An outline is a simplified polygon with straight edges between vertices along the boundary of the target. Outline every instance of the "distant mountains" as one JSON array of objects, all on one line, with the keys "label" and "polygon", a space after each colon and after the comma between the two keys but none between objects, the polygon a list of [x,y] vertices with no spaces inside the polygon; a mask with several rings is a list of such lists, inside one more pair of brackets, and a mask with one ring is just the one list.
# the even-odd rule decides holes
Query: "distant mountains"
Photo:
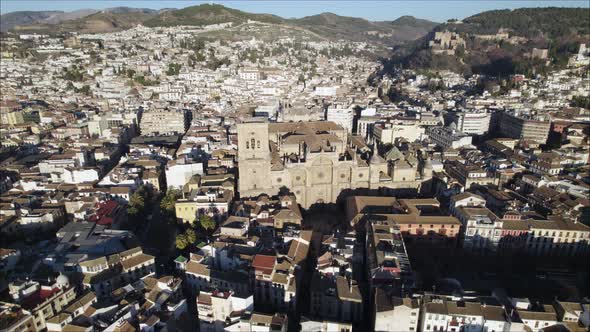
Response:
[{"label": "distant mountains", "polygon": [[[436,26],[433,31],[421,38],[397,48],[389,64],[405,68],[447,70],[468,74],[479,73],[497,76],[501,76],[519,73],[530,75],[544,71],[552,67],[560,67],[567,64],[568,57],[577,52],[581,43],[590,44],[590,8],[524,8],[513,10],[497,10],[484,12],[456,22],[449,22]],[[451,32],[464,41],[464,45],[458,47],[453,54],[437,53],[429,43],[434,41],[436,32]],[[534,49],[547,51],[547,58],[531,56]]]},{"label": "distant mountains", "polygon": [[[236,26],[250,20],[279,25],[284,30],[309,32],[316,36],[333,40],[340,39],[369,42],[394,47],[393,55],[385,64],[385,73],[396,67],[421,69],[450,70],[465,74],[477,73],[498,76],[520,73],[531,75],[548,69],[565,65],[569,56],[578,51],[580,43],[590,44],[590,8],[527,8],[512,10],[497,10],[480,13],[460,21],[454,20],[441,24],[408,16],[403,16],[393,21],[372,22],[361,18],[340,16],[332,13],[326,13],[295,19],[286,19],[275,15],[249,13],[215,4],[204,4],[185,8],[156,10],[141,8],[118,7],[102,10],[89,9],[72,12],[50,11],[33,11],[8,13],[0,17],[2,31],[53,33],[77,32],[82,33],[95,33],[119,31],[131,28],[140,24],[151,27],[166,27],[184,25],[199,26],[231,22]],[[432,47],[437,32],[445,34],[452,41],[447,40],[437,47]],[[447,43],[457,43],[461,45],[450,47]],[[224,38],[230,38],[231,30]]]},{"label": "distant mountains", "polygon": [[437,23],[408,16],[401,17],[395,21],[383,22],[373,22],[360,18],[340,16],[332,13],[324,13],[297,19],[285,19],[275,15],[249,13],[215,4],[205,4],[181,9],[166,9],[157,11],[149,9],[141,9],[122,7],[107,9],[101,11],[93,10],[85,10],[68,13],[56,11],[46,12],[15,12],[1,15],[2,26],[1,31],[61,33],[66,32],[98,33],[124,30],[140,24],[151,27],[164,27],[184,25],[193,25],[197,26],[231,22],[235,24],[240,24],[250,20],[262,22],[302,28],[324,37],[332,39],[344,39],[358,41],[373,41],[389,45],[416,39],[423,36],[435,27]]},{"label": "distant mountains", "polygon": [[69,19],[74,19],[86,16],[95,13],[95,10],[81,10],[68,13],[61,11],[25,11],[13,12],[1,15],[0,20],[0,31],[6,31],[20,25],[27,25],[41,23],[54,24]]},{"label": "distant mountains", "polygon": [[289,23],[300,26],[320,35],[326,36],[337,39],[346,39],[360,41],[366,40],[387,41],[402,41],[414,40],[423,36],[435,27],[437,23],[408,16],[401,17],[394,21],[372,22],[361,18],[347,17],[341,16],[331,13],[322,13],[322,14],[296,19],[287,20]]},{"label": "distant mountains", "polygon": [[55,33],[72,31],[81,32],[101,32],[114,31],[128,28],[140,23],[161,11],[144,8],[116,7],[102,10],[90,9],[84,9],[71,12],[57,11],[21,11],[4,14],[0,16],[0,31],[4,32],[11,30],[26,32],[55,32]]}]

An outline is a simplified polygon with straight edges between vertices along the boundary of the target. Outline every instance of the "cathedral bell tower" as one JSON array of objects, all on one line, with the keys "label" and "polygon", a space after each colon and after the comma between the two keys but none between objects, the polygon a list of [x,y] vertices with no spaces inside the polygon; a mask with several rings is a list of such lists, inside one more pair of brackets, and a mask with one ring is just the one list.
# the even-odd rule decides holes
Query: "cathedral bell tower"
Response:
[{"label": "cathedral bell tower", "polygon": [[271,159],[269,145],[269,140],[268,123],[264,122],[245,122],[237,125],[238,137],[238,158],[239,174],[238,189],[240,196],[245,197],[256,196],[260,194],[265,193],[271,188],[270,173]]}]

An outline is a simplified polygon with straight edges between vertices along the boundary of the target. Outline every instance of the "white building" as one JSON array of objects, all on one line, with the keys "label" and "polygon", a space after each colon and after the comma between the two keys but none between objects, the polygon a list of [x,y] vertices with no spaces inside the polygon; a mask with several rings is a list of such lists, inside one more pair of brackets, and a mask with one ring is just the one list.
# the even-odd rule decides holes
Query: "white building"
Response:
[{"label": "white building", "polygon": [[187,127],[188,121],[187,113],[183,110],[165,110],[152,110],[143,113],[140,124],[141,134],[144,135],[166,135],[181,134],[185,132]]},{"label": "white building", "polygon": [[457,332],[461,331],[468,332],[482,332],[484,325],[482,307],[480,303],[459,301],[449,301],[441,299],[433,299],[432,301],[424,304],[424,311],[420,330],[426,332],[440,331],[449,332]]},{"label": "white building", "polygon": [[419,316],[420,307],[417,299],[393,297],[387,295],[384,291],[377,287],[375,298],[376,306],[374,331],[405,331],[414,332],[418,330]]},{"label": "white building", "polygon": [[239,297],[232,291],[223,291],[215,290],[210,292],[202,291],[198,294],[197,301],[198,314],[200,325],[200,331],[207,332],[211,332],[224,331],[226,326],[237,324],[240,320],[240,316],[232,315],[232,313],[243,311],[251,311],[253,308],[253,295]]},{"label": "white building", "polygon": [[498,218],[492,211],[484,207],[459,207],[455,209],[455,215],[462,223],[465,230],[465,236],[463,244],[464,248],[476,251],[483,250],[496,250],[498,244],[501,238],[503,223],[502,219]]},{"label": "white building", "polygon": [[260,80],[260,75],[261,77],[259,70],[255,68],[245,68],[240,70],[239,69],[238,76],[243,80],[252,81],[256,81]]},{"label": "white building", "polygon": [[302,317],[300,323],[302,331],[311,332],[329,332],[333,331],[350,332],[352,331],[352,324],[350,323],[334,321],[324,320],[313,320],[306,317]]},{"label": "white building", "polygon": [[402,138],[410,142],[421,141],[425,136],[425,128],[416,124],[418,123],[409,124],[401,122],[396,123],[388,123],[378,124],[374,126],[373,131],[373,136],[376,141],[382,144],[395,144],[397,138]]},{"label": "white building", "polygon": [[339,87],[337,86],[316,86],[314,90],[314,94],[317,96],[328,97],[332,97],[336,96],[337,91]]},{"label": "white building", "polygon": [[545,328],[552,326],[558,323],[557,315],[555,309],[550,305],[543,305],[542,309],[534,311],[528,310],[518,310],[518,315],[524,324],[529,327],[531,331],[536,332],[541,332]]},{"label": "white building", "polygon": [[432,126],[427,128],[426,132],[431,141],[436,144],[440,146],[444,149],[452,148],[453,149],[458,149],[465,146],[470,146],[472,142],[472,137],[454,129],[447,127]]},{"label": "white building", "polygon": [[352,133],[354,113],[353,107],[346,107],[340,104],[334,104],[336,105],[331,105],[327,107],[326,114],[326,120],[333,122],[341,126],[346,129],[348,133]]},{"label": "white building", "polygon": [[483,112],[461,112],[453,114],[453,122],[455,123],[457,130],[458,130],[466,134],[475,135],[482,135],[486,134],[489,130],[491,115],[491,113]]},{"label": "white building", "polygon": [[137,113],[133,112],[116,113],[114,112],[106,112],[104,113],[96,114],[92,116],[88,122],[88,127],[89,135],[96,135],[100,137],[103,136],[103,132],[108,129],[123,126],[128,126],[134,130],[137,125]]},{"label": "white building", "polygon": [[204,174],[203,164],[199,162],[200,163],[192,163],[188,161],[181,159],[177,159],[179,160],[172,161],[167,164],[165,173],[166,177],[166,182],[168,187],[173,187],[178,189],[182,189],[185,184],[188,183],[192,176],[197,174],[201,175]]},{"label": "white building", "polygon": [[100,177],[100,171],[96,168],[78,168],[66,167],[62,176],[65,183],[87,183],[97,181],[99,181]]}]

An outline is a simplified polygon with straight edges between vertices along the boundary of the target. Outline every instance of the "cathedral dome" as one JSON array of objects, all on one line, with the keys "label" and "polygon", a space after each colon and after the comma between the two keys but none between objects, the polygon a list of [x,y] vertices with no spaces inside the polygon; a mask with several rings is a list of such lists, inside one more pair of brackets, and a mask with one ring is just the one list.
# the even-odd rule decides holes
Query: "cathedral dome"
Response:
[{"label": "cathedral dome", "polygon": [[69,278],[63,274],[59,273],[61,274],[56,278],[56,283],[59,288],[69,287]]}]

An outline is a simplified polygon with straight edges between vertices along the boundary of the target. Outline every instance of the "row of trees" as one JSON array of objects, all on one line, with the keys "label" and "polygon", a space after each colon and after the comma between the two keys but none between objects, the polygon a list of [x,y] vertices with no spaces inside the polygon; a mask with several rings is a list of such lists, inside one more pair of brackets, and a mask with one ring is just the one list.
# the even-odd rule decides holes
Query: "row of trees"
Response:
[{"label": "row of trees", "polygon": [[175,244],[178,249],[183,250],[192,245],[196,242],[197,238],[197,232],[205,236],[209,236],[211,231],[215,229],[216,224],[214,220],[206,214],[201,214],[198,218],[196,222],[186,229],[184,233],[177,235]]},{"label": "row of trees", "polygon": [[[216,228],[216,223],[212,218],[205,214],[201,214],[194,223],[193,223],[181,233],[177,235],[175,242],[176,246],[179,250],[183,250],[193,245],[197,240],[199,233],[202,237],[206,237]],[[169,188],[160,202],[160,209],[163,217],[171,222],[176,220],[175,203],[182,195],[179,189]]]},{"label": "row of trees", "polygon": [[171,219],[175,218],[175,204],[176,200],[182,196],[181,192],[177,189],[172,188],[168,188],[168,189],[165,195],[162,199],[160,203],[160,208],[162,213],[167,219]]},{"label": "row of trees", "polygon": [[137,227],[144,223],[146,216],[147,205],[153,198],[153,194],[150,188],[142,185],[130,196],[129,203],[127,209],[128,216],[130,225],[133,227]]}]

